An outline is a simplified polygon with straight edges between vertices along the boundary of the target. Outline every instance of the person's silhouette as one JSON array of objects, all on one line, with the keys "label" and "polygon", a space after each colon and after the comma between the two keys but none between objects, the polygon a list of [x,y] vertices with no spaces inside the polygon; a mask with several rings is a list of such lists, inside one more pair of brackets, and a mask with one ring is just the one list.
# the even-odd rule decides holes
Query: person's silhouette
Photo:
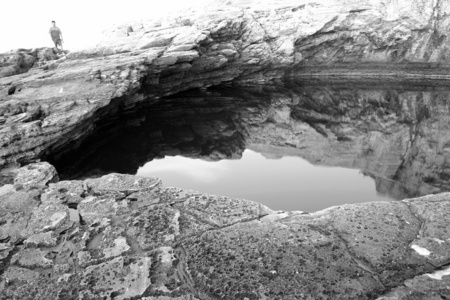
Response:
[{"label": "person's silhouette", "polygon": [[60,50],[63,51],[63,47],[62,44],[63,40],[62,38],[62,34],[61,30],[57,27],[55,21],[52,21],[52,26],[49,31],[51,37],[55,45],[55,47],[58,51],[59,50],[58,46],[59,45],[61,49]]}]

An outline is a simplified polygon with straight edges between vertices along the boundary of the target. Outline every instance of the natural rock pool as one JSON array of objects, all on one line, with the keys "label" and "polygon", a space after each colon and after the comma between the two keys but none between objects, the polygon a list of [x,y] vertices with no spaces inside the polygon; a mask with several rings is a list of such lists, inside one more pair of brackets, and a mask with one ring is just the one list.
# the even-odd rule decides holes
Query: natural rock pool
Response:
[{"label": "natural rock pool", "polygon": [[[299,157],[291,156],[275,157],[283,154],[284,148],[276,148],[272,149],[269,145],[267,152],[260,153],[246,148],[239,160],[208,161],[199,159],[193,159],[181,156],[168,156],[163,159],[154,159],[138,169],[137,175],[146,177],[153,176],[161,178],[165,185],[200,191],[210,194],[221,195],[236,198],[242,198],[259,202],[273,209],[291,211],[299,210],[306,211],[317,211],[334,205],[384,200],[390,200],[376,192],[374,180],[357,170],[337,167],[326,167],[314,165]],[[258,149],[261,145],[254,145]]]},{"label": "natural rock pool", "polygon": [[443,86],[394,83],[328,82],[285,82],[277,86],[267,86],[258,88],[226,87],[189,91],[162,99],[156,104],[143,103],[138,109],[128,110],[122,106],[118,119],[111,122],[98,123],[95,133],[80,143],[73,145],[48,158],[63,179],[76,179],[99,176],[113,172],[160,177],[165,185],[196,190],[206,193],[248,199],[260,202],[276,210],[316,211],[334,205],[406,198],[449,190],[450,170],[447,166],[450,144],[448,102],[450,90]]},{"label": "natural rock pool", "polygon": [[[200,10],[130,22],[108,29],[95,47],[70,51],[66,56],[48,61],[34,50],[19,49],[0,55],[0,299],[143,299],[154,300],[259,299],[375,299],[380,300],[449,299],[450,284],[450,192],[450,175],[449,160],[450,38],[450,1],[363,1],[301,0],[265,1],[233,0],[213,2]],[[173,182],[182,171],[198,174],[213,167],[204,186],[197,186],[186,178]],[[375,195],[404,201],[372,201]],[[365,202],[335,206],[315,212],[304,212],[348,202]],[[157,169],[167,169],[176,166],[167,178]],[[40,58],[29,71],[34,53]],[[146,173],[164,178],[134,176]]]}]

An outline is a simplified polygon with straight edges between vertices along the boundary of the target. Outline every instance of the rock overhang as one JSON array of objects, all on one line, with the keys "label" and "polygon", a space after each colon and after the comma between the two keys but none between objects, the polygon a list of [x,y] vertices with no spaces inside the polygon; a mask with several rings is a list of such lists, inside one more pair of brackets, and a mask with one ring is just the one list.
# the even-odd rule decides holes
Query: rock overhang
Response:
[{"label": "rock overhang", "polygon": [[[67,54],[65,59],[55,61],[53,70],[34,69],[27,73],[0,79],[2,102],[4,145],[14,143],[16,148],[24,148],[17,154],[3,147],[2,164],[20,160],[26,161],[43,153],[53,146],[62,134],[72,134],[78,124],[91,121],[94,114],[118,98],[130,98],[128,106],[144,99],[157,99],[162,96],[193,88],[205,88],[228,82],[247,85],[262,84],[287,76],[363,76],[377,78],[382,74],[392,77],[446,78],[446,40],[443,35],[446,31],[446,2],[429,3],[415,2],[409,6],[402,2],[394,3],[379,0],[363,4],[349,1],[345,2],[305,1],[301,4],[292,2],[260,3],[251,2],[219,5],[216,10],[194,12],[186,22],[178,18],[149,22],[133,23],[132,36],[127,30],[129,24],[122,25],[96,47]],[[18,101],[27,108],[10,110]],[[12,125],[19,127],[12,136],[8,132]],[[37,135],[46,136],[46,140],[35,140]],[[7,95],[12,87],[16,88],[15,94]],[[54,127],[63,127],[58,134]]]},{"label": "rock overhang", "polygon": [[[66,187],[56,189],[47,176],[57,173],[44,163],[27,165],[21,171],[36,167],[38,178],[22,180],[24,174],[19,172],[14,190],[8,189],[1,197],[9,221],[2,223],[1,255],[7,263],[2,270],[2,288],[14,285],[20,297],[68,297],[82,294],[89,297],[115,285],[107,297],[148,296],[149,300],[163,293],[177,297],[193,297],[275,298],[284,295],[320,295],[331,298],[373,298],[409,279],[406,285],[391,292],[395,299],[407,299],[408,295],[433,294],[448,291],[448,277],[443,270],[431,276],[423,275],[448,264],[448,235],[445,214],[448,210],[448,198],[445,194],[412,201],[346,206],[313,215],[294,213],[278,214],[252,202],[213,197],[154,185],[149,189],[112,188],[110,178],[126,185],[135,180],[115,175],[92,181],[64,183]],[[0,79],[0,95],[2,111],[2,165],[19,161],[26,164],[70,139],[73,143],[94,129],[88,124],[104,117],[101,110],[126,97],[126,107],[144,99],[158,100],[161,96],[192,88],[203,88],[231,81],[242,84],[261,83],[297,72],[301,75],[369,75],[376,77],[387,70],[388,76],[413,76],[445,79],[446,58],[447,1],[432,2],[414,1],[409,7],[405,1],[389,2],[379,0],[361,4],[355,1],[321,1],[298,3],[273,3],[268,8],[225,10],[165,24],[167,28],[157,34],[161,26],[139,24],[132,36],[125,36],[119,29],[115,38],[94,49],[71,53],[65,60],[55,61],[50,67]],[[79,203],[84,225],[70,223],[68,208],[63,201]],[[114,273],[102,283],[85,279],[109,270]],[[86,244],[99,233],[103,234],[97,247],[86,251]],[[383,231],[368,234],[383,219]],[[278,215],[267,226],[265,214]],[[28,295],[38,286],[49,287],[33,295]],[[49,284],[41,275],[59,279]],[[416,71],[421,66],[441,68]],[[18,110],[16,102],[28,104]],[[75,271],[84,267],[84,277]],[[137,274],[140,283],[132,283]],[[124,286],[115,286],[118,278]],[[12,207],[10,199],[18,199]],[[349,64],[356,61],[362,66]],[[188,26],[191,30],[183,36]]]}]

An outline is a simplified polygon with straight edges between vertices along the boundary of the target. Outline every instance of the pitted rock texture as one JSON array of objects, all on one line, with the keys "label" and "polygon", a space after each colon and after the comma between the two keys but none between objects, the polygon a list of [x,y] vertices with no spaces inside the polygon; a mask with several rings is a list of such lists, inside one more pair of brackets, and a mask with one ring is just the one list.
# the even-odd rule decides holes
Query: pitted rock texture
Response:
[{"label": "pitted rock texture", "polygon": [[[38,204],[11,210],[3,197],[0,201],[1,211],[6,213],[1,216],[2,239],[0,245],[0,299],[191,299],[376,299],[423,299],[427,296],[445,297],[449,294],[448,273],[450,238],[449,228],[450,194],[442,194],[398,202],[381,202],[340,206],[313,213],[291,212],[275,212],[260,204],[251,201],[214,196],[172,188],[164,188],[158,178],[141,178],[129,175],[112,174],[96,179],[50,183],[39,189],[39,196],[32,199]],[[81,217],[80,223],[70,220],[54,222],[50,232],[45,218],[35,211],[68,211],[66,198],[83,198],[77,207]],[[30,165],[41,172],[49,171],[53,168],[44,162]],[[9,197],[22,193],[33,197],[35,188],[26,192],[13,190]],[[24,228],[19,236],[13,225],[19,225]],[[20,182],[23,172],[18,172],[15,179]],[[38,175],[36,185],[41,181]]]},{"label": "pitted rock texture", "polygon": [[[349,1],[308,1],[265,1],[228,1],[222,4],[214,2],[203,10],[163,19],[125,24],[107,33],[107,38],[94,48],[68,53],[67,58],[54,61],[50,67],[0,79],[0,126],[1,142],[0,165],[17,163],[25,164],[48,153],[57,152],[62,145],[77,144],[80,138],[90,134],[102,118],[113,121],[116,111],[130,110],[139,101],[158,102],[160,97],[194,88],[205,88],[225,83],[244,85],[263,84],[288,76],[335,75],[408,77],[447,78],[448,38],[450,1],[446,0],[426,1],[389,1],[383,0]],[[130,26],[134,29],[131,33],[126,29]]]},{"label": "pitted rock texture", "polygon": [[[448,38],[450,1],[310,0],[304,1],[231,1],[206,8],[206,12],[198,12],[168,19],[127,24],[119,28],[97,47],[77,52],[25,73],[33,59],[20,52],[5,59],[0,80],[0,166],[22,164],[13,181],[0,188],[0,298],[7,299],[316,299],[413,299],[428,297],[445,299],[449,293],[449,193],[401,202],[385,202],[335,207],[317,213],[275,212],[257,203],[164,187],[158,179],[141,179],[128,175],[111,174],[98,179],[59,182],[54,168],[46,163],[29,163],[80,141],[94,132],[115,122],[117,115],[130,113],[141,102],[156,103],[164,96],[194,88],[206,88],[224,83],[238,85],[265,84],[289,76],[339,76],[422,78],[448,79]],[[346,128],[329,128],[323,124],[337,121],[316,111],[306,98],[294,99],[313,108],[309,113],[295,106],[291,114],[282,107],[270,111],[267,125],[287,122],[290,115],[309,125],[298,128],[328,146],[327,135],[346,141]],[[403,130],[409,130],[432,113],[421,110],[414,100],[406,97],[404,103],[410,105],[412,120],[405,117]],[[408,171],[407,165],[427,162],[426,151],[422,160],[414,159],[418,151],[400,139],[394,148],[404,150],[411,159],[401,166]],[[371,117],[362,110],[357,113],[368,117],[363,125],[390,128],[389,115]],[[433,138],[428,129],[418,127],[410,141],[427,145]],[[445,184],[447,169],[431,174],[429,183]],[[367,136],[376,156],[390,147],[374,149],[379,135]],[[339,120],[352,118],[352,109],[338,112]],[[75,206],[80,216],[78,223],[70,217]],[[319,97],[323,106],[329,105],[326,97]],[[197,125],[197,133],[206,129]],[[132,24],[133,32],[124,29]]]}]

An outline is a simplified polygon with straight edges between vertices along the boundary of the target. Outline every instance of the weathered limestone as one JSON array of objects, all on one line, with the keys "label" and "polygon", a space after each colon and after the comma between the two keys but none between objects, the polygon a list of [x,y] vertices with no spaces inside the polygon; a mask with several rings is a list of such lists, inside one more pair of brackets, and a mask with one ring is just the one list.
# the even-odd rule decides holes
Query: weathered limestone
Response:
[{"label": "weathered limestone", "polygon": [[[66,58],[52,62],[53,66],[47,70],[35,69],[27,73],[0,79],[0,166],[18,162],[23,164],[59,150],[61,146],[77,142],[98,127],[98,122],[107,118],[112,122],[116,111],[130,109],[140,101],[157,101],[162,96],[194,88],[205,88],[223,83],[248,84],[266,83],[286,76],[345,75],[363,77],[376,77],[383,76],[407,78],[448,78],[448,39],[450,2],[446,0],[432,1],[387,1],[383,0],[351,1],[229,1],[224,4],[213,3],[204,10],[165,19],[125,24],[108,33],[106,39],[94,48],[69,53]],[[131,34],[126,30],[130,25],[134,28]]]},{"label": "weathered limestone", "polygon": [[[260,204],[240,199],[231,199],[165,187],[156,179],[141,178],[129,175],[111,174],[94,180],[54,183],[50,183],[40,190],[40,199],[44,199],[31,215],[23,215],[24,208],[9,213],[17,220],[28,219],[21,237],[22,245],[8,238],[15,233],[8,231],[3,239],[8,241],[0,249],[0,262],[0,286],[3,298],[36,299],[90,299],[98,297],[125,299],[136,297],[144,299],[304,299],[373,299],[384,294],[380,299],[414,299],[420,295],[446,296],[449,292],[448,271],[450,236],[449,228],[450,194],[442,194],[399,202],[381,202],[339,206],[313,213],[289,212],[275,212]],[[70,193],[84,199],[78,207],[82,219],[80,223],[55,222],[51,232],[36,210],[51,210],[63,204],[66,198],[61,196]],[[46,162],[27,166],[44,173],[52,168]],[[152,197],[134,198],[129,196],[143,191]],[[24,172],[20,169],[15,180],[19,181]],[[62,183],[66,188],[55,189]],[[91,204],[83,207],[84,200]],[[36,175],[36,185],[41,181]],[[25,192],[13,190],[13,194]],[[55,198],[55,190],[61,195]]]},{"label": "weathered limestone", "polygon": [[[8,299],[89,299],[99,297],[110,299],[316,299],[414,299],[420,297],[449,297],[449,194],[442,194],[400,202],[384,202],[342,206],[315,213],[275,212],[257,203],[162,187],[159,179],[142,179],[126,175],[112,174],[96,179],[59,182],[55,169],[47,163],[31,163],[79,142],[95,131],[110,126],[120,114],[131,113],[140,102],[156,103],[164,96],[195,88],[206,88],[226,83],[238,85],[261,84],[292,76],[344,76],[448,79],[448,41],[450,1],[325,0],[309,1],[235,1],[231,0],[182,17],[133,23],[133,33],[126,30],[130,23],[120,27],[96,47],[76,52],[24,73],[37,61],[27,50],[0,56],[0,166],[24,164],[14,175],[13,183],[0,187],[0,297]],[[400,134],[393,144],[380,142],[380,135],[374,132],[366,136],[367,156],[380,157],[394,149],[406,150],[404,179],[414,178],[406,164],[434,165],[424,151],[421,160],[414,159],[419,145],[425,146],[447,128],[444,120],[437,131],[420,102],[405,94],[405,113],[396,116],[367,114],[362,107],[340,107],[335,114],[323,114],[324,107],[332,109],[325,94],[314,97],[318,102],[295,96],[292,109],[276,105],[262,115],[247,111],[249,121],[260,119],[277,129],[291,125],[333,150],[336,141],[345,141],[365,134],[364,130],[387,131],[395,126],[394,118],[402,119],[407,124],[398,130],[408,130],[415,125],[413,148]],[[242,147],[242,140],[233,140],[236,129],[218,121],[192,126],[195,135],[217,127],[235,142],[230,147]],[[447,169],[430,174],[423,191],[445,185]],[[351,132],[348,126],[326,128],[325,123],[355,122],[354,113],[363,117],[361,132]],[[80,223],[70,219],[69,204],[81,214]],[[375,173],[392,172],[386,166],[370,166]],[[361,95],[363,102],[378,99],[376,95]],[[287,136],[288,144],[299,142]],[[387,157],[398,164],[399,157]],[[180,135],[188,141],[193,135]],[[297,126],[290,118],[302,121]],[[438,149],[445,150],[447,142]]]}]

